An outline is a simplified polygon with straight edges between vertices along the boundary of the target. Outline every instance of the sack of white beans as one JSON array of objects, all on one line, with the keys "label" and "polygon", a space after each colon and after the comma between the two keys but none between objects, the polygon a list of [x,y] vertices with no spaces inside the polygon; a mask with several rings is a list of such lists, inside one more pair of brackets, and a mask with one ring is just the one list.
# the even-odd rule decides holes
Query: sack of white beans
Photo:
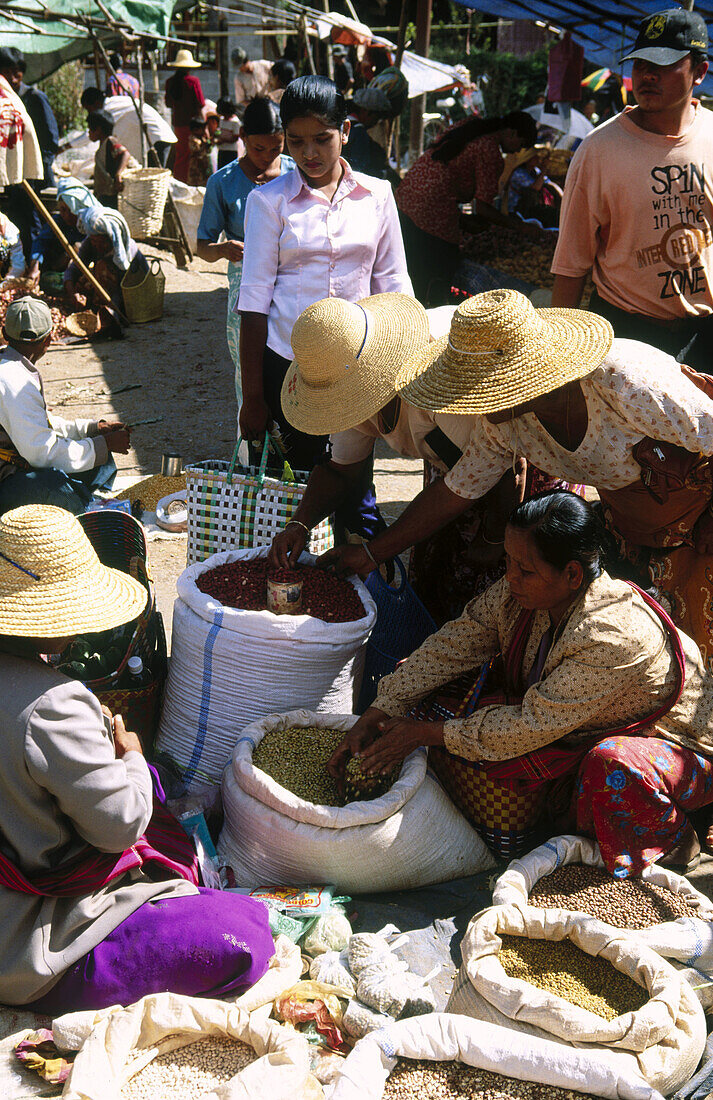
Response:
[{"label": "sack of white beans", "polygon": [[647,867],[639,878],[619,879],[607,874],[597,843],[579,836],[566,835],[556,837],[512,862],[496,882],[492,904],[560,908],[588,914],[626,931],[647,947],[685,967],[683,972],[705,1008],[713,1004],[713,987],[701,974],[713,979],[713,903],[684,877],[655,864]]},{"label": "sack of white beans", "polygon": [[[559,909],[537,909],[529,906],[501,905],[487,909],[472,919],[461,944],[462,964],[447,1007],[448,1011],[492,1023],[532,1036],[547,1037],[578,1048],[588,1048],[610,1063],[640,1074],[651,1087],[666,1095],[681,1087],[694,1072],[706,1044],[705,1014],[694,992],[670,963],[629,935],[588,916]],[[512,956],[520,952],[527,961],[525,968],[513,969]]]},{"label": "sack of white beans", "polygon": [[340,806],[319,805],[297,796],[253,764],[253,752],[269,731],[316,727],[346,732],[357,720],[357,715],[319,714],[302,710],[265,717],[242,730],[230,764],[225,770],[222,787],[225,822],[217,847],[221,859],[233,869],[238,886],[254,887],[266,884],[284,886],[312,882],[331,883],[347,894],[413,888],[475,874],[493,866],[493,859],[484,843],[427,770],[426,750],[419,749],[408,757],[395,784],[381,797]]},{"label": "sack of white beans", "polygon": [[[449,1013],[436,1013],[393,1023],[369,1034],[360,1040],[346,1060],[338,1079],[324,1092],[328,1100],[381,1100],[385,1093],[407,1100],[449,1095],[438,1084],[424,1092],[394,1090],[389,1079],[400,1058],[437,1062],[456,1062],[521,1082],[532,1082],[541,1087],[538,1096],[552,1100],[554,1089],[571,1090],[614,1100],[663,1100],[661,1093],[646,1082],[633,1059],[599,1049],[576,1049],[551,1038],[518,1034],[507,1028]],[[472,1089],[463,1087],[456,1095],[471,1095]]]},{"label": "sack of white beans", "polygon": [[[77,1012],[53,1020],[53,1036],[60,1050],[79,1050],[62,1096],[66,1100],[118,1100],[123,1096],[143,1096],[141,1074],[146,1066],[148,1097],[169,1100],[172,1075],[176,1086],[194,1086],[193,1095],[205,1095],[206,1100],[217,1100],[218,1096],[234,1096],[246,1100],[290,1100],[297,1096],[317,1100],[324,1094],[310,1071],[310,1049],[303,1036],[269,1018],[274,998],[297,982],[301,972],[301,956],[298,948],[284,937],[279,937],[270,970],[255,985],[233,1003],[166,993],[150,995],[125,1008],[116,1006],[99,1012]],[[157,1061],[168,1062],[175,1051],[175,1071],[156,1073]],[[228,1084],[225,1080],[225,1065],[244,1064]],[[196,1054],[186,1056],[195,1044]]]}]

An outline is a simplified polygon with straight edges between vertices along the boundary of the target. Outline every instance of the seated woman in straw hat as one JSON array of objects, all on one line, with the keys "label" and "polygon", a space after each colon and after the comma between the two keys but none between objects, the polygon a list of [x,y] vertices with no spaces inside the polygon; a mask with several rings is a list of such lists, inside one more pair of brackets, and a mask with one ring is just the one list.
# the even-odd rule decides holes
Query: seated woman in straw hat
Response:
[{"label": "seated woman in straw hat", "polygon": [[[528,500],[514,509],[505,531],[506,576],[468,605],[462,616],[433,635],[392,674],[381,680],[374,705],[365,712],[330,761],[330,771],[339,778],[348,757],[361,752],[367,773],[387,771],[420,746],[429,746],[429,762],[453,799],[499,855],[511,856],[532,845],[537,828],[562,831],[563,822],[552,823],[553,812],[564,810],[566,828],[597,837],[606,867],[619,878],[635,875],[655,861],[683,868],[695,864],[701,848],[686,813],[713,802],[713,687],[695,643],[675,627],[662,607],[644,591],[604,570],[605,533],[593,507],[575,494],[556,490]],[[414,712],[413,706],[450,683],[444,694]],[[566,811],[574,794],[572,824]]]},{"label": "seated woman in straw hat", "polygon": [[[426,311],[414,297],[389,291],[352,304],[340,298],[326,298],[305,309],[293,327],[291,340],[295,358],[282,386],[282,409],[287,420],[302,432],[318,435],[331,433],[331,460],[313,469],[304,497],[287,527],[274,538],[269,558],[274,566],[294,565],[308,542],[310,528],[351,498],[358,504],[362,487],[370,479],[374,443],[381,437],[397,454],[424,459],[427,482],[439,478],[456,466],[467,446],[473,421],[467,416],[440,416],[417,409],[395,395],[395,377],[412,349],[446,332],[454,309],[448,306]],[[410,567],[415,588],[438,625],[460,613],[467,601],[502,575],[504,567],[502,541],[505,518],[522,495],[557,484],[532,466],[522,463],[518,479],[509,469],[481,502],[473,503],[461,519],[422,545]],[[368,572],[376,563],[367,547]]]},{"label": "seated woman in straw hat", "polygon": [[[517,291],[497,290],[475,296],[457,307],[448,336],[422,348],[397,378],[397,390],[411,404],[430,412],[475,416],[469,446],[457,468],[422,493],[391,528],[369,544],[376,559],[391,556],[455,518],[495,485],[518,455],[556,476],[597,488],[608,524],[623,557],[636,566],[644,583],[654,583],[667,597],[675,623],[697,641],[708,669],[713,670],[713,522],[712,505],[713,405],[711,381],[647,344],[614,338],[610,325],[598,315],[577,309],[537,309]],[[364,564],[361,550],[331,551],[327,561],[352,570]]]},{"label": "seated woman in straw hat", "polygon": [[193,846],[165,807],[156,774],[146,764],[139,739],[109,714],[85,687],[55,670],[44,655],[61,653],[77,634],[112,628],[136,618],[144,607],[147,591],[127,574],[102,566],[77,520],[66,511],[49,506],[26,506],[0,517],[0,677],[3,687],[0,736],[0,1001],[52,1014],[131,1003],[147,994],[168,990],[184,994],[218,996],[248,987],[264,974],[274,950],[265,908],[246,897],[199,888]]}]

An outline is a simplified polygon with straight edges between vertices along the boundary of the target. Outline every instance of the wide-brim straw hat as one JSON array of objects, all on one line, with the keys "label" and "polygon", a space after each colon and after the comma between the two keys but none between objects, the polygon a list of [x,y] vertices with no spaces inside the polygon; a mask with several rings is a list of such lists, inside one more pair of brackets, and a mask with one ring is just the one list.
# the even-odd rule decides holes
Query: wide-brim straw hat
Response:
[{"label": "wide-brim straw hat", "polygon": [[68,511],[54,506],[28,505],[9,511],[0,517],[0,634],[25,637],[56,638],[109,629],[126,623],[138,617],[146,605],[148,594],[144,586],[127,574],[102,564],[77,519]]},{"label": "wide-brim straw hat", "polygon": [[177,52],[176,59],[172,62],[167,63],[167,67],[172,68],[201,68],[203,64],[195,60],[191,50],[187,49],[181,49]]},{"label": "wide-brim straw hat", "polygon": [[340,298],[325,298],[311,305],[300,314],[292,330],[291,341],[295,357],[285,377],[281,395],[283,411],[289,423],[304,433],[320,435],[346,430],[373,416],[395,396],[395,380],[398,372],[415,348],[429,340],[429,326],[426,311],[416,299],[398,292],[385,292],[352,303]]},{"label": "wide-brim straw hat", "polygon": [[407,363],[397,377],[396,388],[410,404],[427,410],[458,414],[484,414],[513,408],[590,374],[603,361],[611,346],[614,334],[608,321],[594,313],[578,309],[535,308],[527,297],[514,290],[500,289],[479,294],[463,302],[454,313],[449,335],[421,348]]}]

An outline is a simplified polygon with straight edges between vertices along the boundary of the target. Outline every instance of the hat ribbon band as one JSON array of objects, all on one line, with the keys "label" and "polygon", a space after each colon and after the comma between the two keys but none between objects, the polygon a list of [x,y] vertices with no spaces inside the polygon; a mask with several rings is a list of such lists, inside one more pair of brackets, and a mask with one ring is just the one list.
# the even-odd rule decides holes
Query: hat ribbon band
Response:
[{"label": "hat ribbon band", "polygon": [[367,312],[363,306],[359,303],[356,303],[363,313],[365,320],[365,331],[363,339],[359,349],[354,359],[358,360],[363,350],[367,340],[368,334],[368,328],[369,320]]},{"label": "hat ribbon band", "polygon": [[4,554],[0,551],[0,557],[15,568],[34,579],[38,581],[40,580],[40,576],[27,569]]},{"label": "hat ribbon band", "polygon": [[469,351],[456,347],[448,338],[448,348],[459,355],[471,357],[481,357],[497,355],[501,357],[504,353],[504,349],[495,349],[476,351]]}]

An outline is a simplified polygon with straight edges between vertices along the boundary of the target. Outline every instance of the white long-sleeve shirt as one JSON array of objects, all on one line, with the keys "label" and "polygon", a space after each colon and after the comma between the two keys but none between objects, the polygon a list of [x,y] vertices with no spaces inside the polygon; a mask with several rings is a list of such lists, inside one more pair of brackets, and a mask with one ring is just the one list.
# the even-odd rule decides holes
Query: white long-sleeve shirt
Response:
[{"label": "white long-sleeve shirt", "polygon": [[[56,468],[66,473],[82,472],[103,464],[108,459],[108,450],[103,435],[90,436],[97,431],[97,422],[83,419],[68,421],[56,416],[49,417],[45,401],[41,377],[33,364],[13,348],[7,347],[0,352],[0,448],[9,444],[34,468]],[[13,467],[0,461],[0,479]]]},{"label": "white long-sleeve shirt", "polygon": [[291,333],[294,323],[303,310],[322,298],[341,297],[352,303],[377,293],[392,291],[412,294],[396,206],[389,183],[354,171],[343,161],[344,174],[331,202],[320,191],[311,189],[297,168],[254,190],[247,199],[245,219],[245,247],[238,310],[268,315],[267,346],[282,357],[292,359]]}]

